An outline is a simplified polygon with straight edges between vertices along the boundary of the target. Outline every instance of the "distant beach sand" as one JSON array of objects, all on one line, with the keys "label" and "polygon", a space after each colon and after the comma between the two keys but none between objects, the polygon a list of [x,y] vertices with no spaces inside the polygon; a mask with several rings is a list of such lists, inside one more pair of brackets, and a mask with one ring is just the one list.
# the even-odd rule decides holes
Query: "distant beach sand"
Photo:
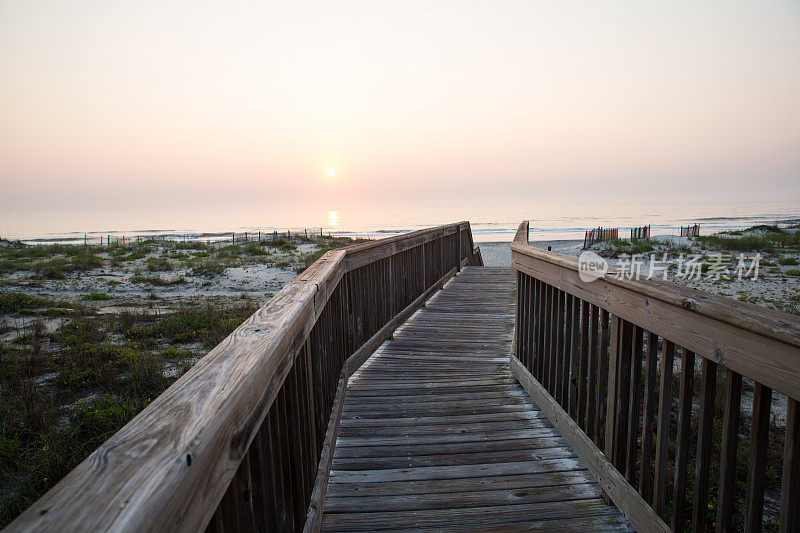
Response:
[{"label": "distant beach sand", "polygon": [[[511,266],[511,242],[480,242],[476,244],[480,247],[481,253],[485,266]],[[546,250],[551,246],[551,251],[571,256],[578,257],[581,251],[583,242],[582,240],[543,240],[539,241],[530,241],[529,245]]]}]

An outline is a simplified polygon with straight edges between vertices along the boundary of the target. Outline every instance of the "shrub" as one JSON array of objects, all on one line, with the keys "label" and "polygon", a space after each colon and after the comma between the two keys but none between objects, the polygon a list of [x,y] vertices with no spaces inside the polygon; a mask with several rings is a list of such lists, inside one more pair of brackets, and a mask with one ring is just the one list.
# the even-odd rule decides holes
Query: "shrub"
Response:
[{"label": "shrub", "polygon": [[175,342],[200,342],[207,347],[212,347],[220,342],[246,319],[258,309],[257,304],[248,301],[230,308],[221,308],[207,305],[200,307],[186,308],[159,321],[152,329],[153,333],[166,337]]},{"label": "shrub", "polygon": [[205,261],[200,261],[199,264],[192,269],[192,275],[200,277],[208,277],[224,273],[226,267],[218,261],[209,260]]},{"label": "shrub", "polygon": [[81,296],[81,300],[99,301],[112,299],[112,296],[106,293],[92,292]]},{"label": "shrub", "polygon": [[144,397],[150,395],[155,396],[165,389],[167,385],[164,376],[164,361],[160,356],[150,353],[127,350],[122,352],[118,360],[125,371],[126,383],[128,387],[128,393],[138,397]]},{"label": "shrub", "polygon": [[22,293],[0,293],[0,313],[11,313],[18,312],[28,314],[32,314],[32,310],[58,305],[58,303],[48,298],[41,297]]},{"label": "shrub", "polygon": [[99,397],[93,398],[85,402],[80,402],[73,412],[72,419],[77,434],[80,439],[95,442],[99,445],[137,414],[140,407],[129,401],[108,395]]},{"label": "shrub", "polygon": [[168,259],[163,257],[150,257],[145,262],[147,269],[152,272],[159,271],[169,271],[173,269],[172,265]]},{"label": "shrub", "polygon": [[66,279],[65,271],[67,268],[66,260],[62,258],[55,258],[50,260],[40,262],[34,265],[34,269],[41,278],[48,279]]},{"label": "shrub", "polygon": [[217,257],[224,258],[232,258],[237,257],[240,253],[240,247],[237,245],[228,245],[219,248],[216,252]]},{"label": "shrub", "polygon": [[82,253],[84,254],[79,254],[73,257],[71,261],[71,266],[74,270],[83,271],[92,270],[103,266],[104,262],[101,258],[91,253]]},{"label": "shrub", "polygon": [[268,255],[268,253],[259,243],[255,242],[251,242],[246,244],[243,249],[246,254],[253,256],[261,256]]},{"label": "shrub", "polygon": [[146,251],[136,250],[127,255],[120,257],[120,261],[135,261],[139,259],[146,257]]}]

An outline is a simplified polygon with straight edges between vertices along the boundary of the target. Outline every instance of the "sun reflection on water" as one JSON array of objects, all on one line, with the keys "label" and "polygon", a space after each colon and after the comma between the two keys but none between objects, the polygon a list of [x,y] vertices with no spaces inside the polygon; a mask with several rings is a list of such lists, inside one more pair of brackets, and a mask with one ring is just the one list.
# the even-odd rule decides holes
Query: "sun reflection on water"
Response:
[{"label": "sun reflection on water", "polygon": [[328,213],[328,224],[326,224],[330,227],[338,227],[339,223],[339,216],[338,211],[334,210],[330,210]]}]

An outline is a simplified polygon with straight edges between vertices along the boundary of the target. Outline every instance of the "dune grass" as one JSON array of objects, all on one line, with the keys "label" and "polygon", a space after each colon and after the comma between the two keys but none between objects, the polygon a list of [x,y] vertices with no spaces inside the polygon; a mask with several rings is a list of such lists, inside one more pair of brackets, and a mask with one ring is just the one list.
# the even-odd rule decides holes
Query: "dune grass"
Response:
[{"label": "dune grass", "polygon": [[[108,315],[86,314],[76,311],[58,328],[51,332],[38,320],[19,330],[14,342],[0,342],[0,471],[0,526],[5,525],[65,475],[94,449],[134,416],[189,368],[205,350],[217,344],[257,309],[258,305],[249,299],[228,303],[188,306],[165,315],[142,311]],[[1,294],[0,309],[5,313],[21,312],[29,308],[41,309],[60,302],[22,294]]]}]

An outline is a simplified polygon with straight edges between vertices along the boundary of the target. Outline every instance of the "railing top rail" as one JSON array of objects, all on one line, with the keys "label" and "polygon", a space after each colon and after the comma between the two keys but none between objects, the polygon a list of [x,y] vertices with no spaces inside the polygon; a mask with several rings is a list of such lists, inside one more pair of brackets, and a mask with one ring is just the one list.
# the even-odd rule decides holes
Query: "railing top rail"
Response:
[{"label": "railing top rail", "polygon": [[[337,285],[347,271],[440,237],[471,229],[467,221],[426,229],[328,252],[280,291],[132,420],[110,438],[8,527],[8,531],[55,528],[73,531],[103,529],[150,530],[157,524],[166,529],[196,530],[204,527],[218,502],[215,498],[225,490],[293,364],[292,356],[305,341]],[[63,516],[69,516],[71,522],[63,523]]]},{"label": "railing top rail", "polygon": [[470,231],[470,224],[466,221],[442,225],[369,242],[353,245],[344,249],[348,257],[345,266],[348,271],[363,265],[389,256],[449,234],[455,234],[461,231]]},{"label": "railing top rail", "polygon": [[[793,315],[661,280],[634,280],[615,276],[616,272],[610,269],[603,278],[593,281],[584,281],[579,278],[579,259],[533,247],[528,244],[528,221],[521,222],[512,244],[512,264],[519,269],[540,273],[563,290],[589,301],[631,322],[656,328],[656,332],[702,355],[794,398],[800,398],[800,320]],[[710,321],[698,321],[702,316]]]}]

